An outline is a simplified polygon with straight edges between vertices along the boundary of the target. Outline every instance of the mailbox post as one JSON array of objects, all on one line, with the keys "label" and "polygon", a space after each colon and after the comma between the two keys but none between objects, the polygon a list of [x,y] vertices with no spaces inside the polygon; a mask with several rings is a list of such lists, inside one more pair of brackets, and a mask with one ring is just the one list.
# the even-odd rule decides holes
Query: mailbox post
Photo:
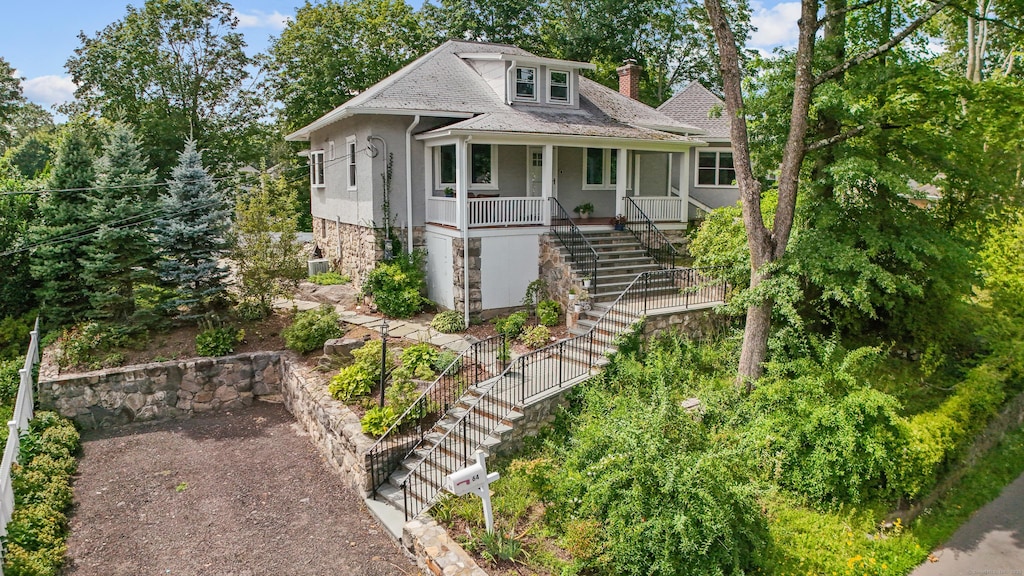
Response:
[{"label": "mailbox post", "polygon": [[477,463],[454,472],[445,478],[444,488],[455,495],[460,496],[471,493],[476,493],[482,500],[487,532],[493,534],[493,515],[490,496],[489,484],[499,479],[500,475],[496,472],[488,474],[486,468],[486,454],[479,449],[476,453]]}]

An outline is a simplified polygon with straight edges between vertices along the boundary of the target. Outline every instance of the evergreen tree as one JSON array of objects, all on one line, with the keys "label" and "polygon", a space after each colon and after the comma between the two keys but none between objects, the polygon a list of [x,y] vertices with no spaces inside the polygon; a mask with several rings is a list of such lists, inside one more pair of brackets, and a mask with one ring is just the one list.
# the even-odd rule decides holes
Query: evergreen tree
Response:
[{"label": "evergreen tree", "polygon": [[34,217],[35,209],[35,194],[16,194],[26,189],[26,183],[19,176],[17,169],[11,166],[5,158],[0,158],[0,278],[4,278],[0,285],[0,318],[21,315],[35,307],[34,282],[29,272],[29,253],[23,249],[28,242],[27,233]]},{"label": "evergreen tree", "polygon": [[103,155],[97,162],[97,188],[90,196],[89,217],[96,229],[88,238],[81,264],[91,306],[90,316],[98,319],[118,321],[128,320],[135,311],[135,289],[140,284],[152,282],[153,276],[151,271],[154,255],[148,222],[154,212],[155,202],[153,188],[155,173],[147,168],[148,160],[142,153],[138,141],[130,128],[119,123],[109,132]]},{"label": "evergreen tree", "polygon": [[50,191],[40,197],[37,223],[30,230],[30,239],[34,247],[31,263],[31,274],[41,284],[37,294],[42,308],[42,315],[58,323],[69,323],[81,318],[90,304],[82,279],[83,270],[80,259],[84,256],[90,217],[88,191],[95,182],[94,158],[85,139],[77,130],[68,130],[59,138],[51,176],[47,184]]},{"label": "evergreen tree", "polygon": [[256,306],[261,313],[269,314],[273,297],[285,294],[307,275],[300,256],[301,246],[297,240],[297,219],[294,208],[295,196],[282,179],[271,181],[265,176],[259,185],[240,199],[236,208],[236,217],[233,231],[234,239],[233,260],[237,263],[241,292],[245,301]]},{"label": "evergreen tree", "polygon": [[178,165],[173,169],[169,187],[160,199],[160,211],[164,216],[158,220],[155,232],[160,258],[157,271],[163,283],[176,291],[177,295],[169,304],[184,318],[199,317],[222,299],[226,291],[228,270],[219,260],[228,253],[228,236],[231,214],[230,206],[202,165],[202,158],[193,141],[189,141],[179,157]]}]

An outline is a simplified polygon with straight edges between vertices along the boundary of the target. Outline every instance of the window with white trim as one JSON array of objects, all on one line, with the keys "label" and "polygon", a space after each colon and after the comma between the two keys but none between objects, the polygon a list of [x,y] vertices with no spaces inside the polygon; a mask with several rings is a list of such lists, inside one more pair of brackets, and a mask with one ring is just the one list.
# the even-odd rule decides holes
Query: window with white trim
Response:
[{"label": "window with white trim", "polygon": [[437,176],[437,188],[452,187],[456,186],[456,146],[453,144],[435,147],[435,173]]},{"label": "window with white trim", "polygon": [[309,153],[310,177],[311,186],[316,187],[325,187],[325,155],[323,150],[316,150]]},{"label": "window with white trim", "polygon": [[[583,189],[607,189],[616,187],[618,174],[617,166],[618,158],[618,149],[587,148],[584,155],[584,161],[583,172],[584,176]],[[623,175],[628,175],[632,154],[627,151],[627,165]],[[631,182],[626,176],[626,189],[632,189]]]},{"label": "window with white trim", "polygon": [[489,144],[470,144],[471,169],[470,188],[484,189],[497,189],[497,181],[496,177],[497,159],[495,155],[497,147]]},{"label": "window with white trim", "polygon": [[356,140],[355,136],[351,136],[346,139],[346,145],[348,188],[351,189],[356,189]]},{"label": "window with white trim", "polygon": [[529,67],[517,67],[515,71],[515,98],[518,100],[524,100],[535,101],[537,98],[536,85],[537,69]]},{"label": "window with white trim", "polygon": [[731,151],[698,151],[697,186],[735,186],[736,174],[733,161],[733,155]]},{"label": "window with white trim", "polygon": [[569,82],[570,75],[568,71],[554,70],[549,70],[548,75],[548,98],[549,102],[558,103],[566,103],[570,102]]}]

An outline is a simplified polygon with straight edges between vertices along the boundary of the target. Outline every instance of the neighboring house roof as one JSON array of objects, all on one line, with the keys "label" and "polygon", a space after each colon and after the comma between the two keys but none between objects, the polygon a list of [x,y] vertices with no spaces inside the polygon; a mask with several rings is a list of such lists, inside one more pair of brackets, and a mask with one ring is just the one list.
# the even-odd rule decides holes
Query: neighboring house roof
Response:
[{"label": "neighboring house roof", "polygon": [[[466,119],[433,131],[437,134],[460,130],[476,132],[546,134],[576,137],[653,140],[665,142],[699,143],[684,135],[703,133],[699,127],[675,120],[645,105],[586,78],[579,78],[580,108],[562,109],[533,105],[509,105],[463,57],[484,53],[497,53],[523,57],[534,61],[545,60],[515,46],[462,41],[448,41],[309,125],[289,135],[287,140],[306,140],[312,132],[349,116],[360,114],[416,114]],[[582,63],[576,63],[578,67],[588,67]]]},{"label": "neighboring house roof", "polygon": [[[724,106],[724,102],[708,89],[698,82],[691,82],[688,86],[658,107],[658,111],[680,122],[700,127],[704,132],[704,138],[711,140],[728,140],[730,136],[730,121]],[[722,112],[714,117],[709,117],[709,112],[716,107]]]}]

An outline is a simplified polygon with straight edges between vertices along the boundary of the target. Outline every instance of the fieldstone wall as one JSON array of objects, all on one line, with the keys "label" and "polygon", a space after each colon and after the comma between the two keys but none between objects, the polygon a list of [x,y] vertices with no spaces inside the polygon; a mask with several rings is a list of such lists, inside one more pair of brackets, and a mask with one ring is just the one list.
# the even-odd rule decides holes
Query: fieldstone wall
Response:
[{"label": "fieldstone wall", "polygon": [[281,391],[285,406],[309,435],[327,461],[359,495],[365,498],[370,496],[372,489],[366,453],[375,441],[362,433],[359,418],[346,405],[333,399],[324,384],[315,384],[307,368],[293,358],[286,358],[282,364],[283,368]]},{"label": "fieldstone wall", "polygon": [[329,259],[336,270],[351,277],[355,287],[360,289],[363,277],[375,267],[377,262],[383,259],[383,250],[379,241],[382,231],[369,227],[350,224],[327,219],[313,217],[314,241],[321,249],[325,258]]},{"label": "fieldstone wall", "polygon": [[560,249],[561,245],[558,239],[551,234],[546,234],[540,237],[540,253],[539,277],[546,282],[551,298],[559,302],[565,310],[570,310],[570,304],[568,300],[569,289],[573,286],[573,274],[570,262],[563,256]]},{"label": "fieldstone wall", "polygon": [[[469,292],[470,296],[469,311],[471,315],[479,315],[482,311],[481,270],[480,272],[481,238],[470,238],[468,249],[469,283]],[[461,312],[465,312],[464,271],[465,261],[464,263],[463,245],[464,239],[455,237],[452,241],[452,248],[454,295],[454,309]]]},{"label": "fieldstone wall", "polygon": [[429,518],[411,520],[403,527],[402,542],[406,544],[410,551],[415,557],[419,566],[428,574],[434,576],[487,576],[487,572],[480,568],[462,547],[450,537],[445,529]]},{"label": "fieldstone wall", "polygon": [[699,339],[709,337],[725,328],[730,321],[728,316],[716,314],[712,308],[696,309],[670,314],[647,317],[644,327],[644,336],[647,337],[669,329],[677,330],[692,338]]},{"label": "fieldstone wall", "polygon": [[279,393],[282,362],[280,352],[261,352],[217,358],[203,358],[147,364],[52,377],[42,376],[52,371],[41,371],[38,397],[41,408],[54,410],[77,423],[83,429],[106,428],[136,422],[188,417],[197,413],[228,410],[250,405],[255,397]]}]

